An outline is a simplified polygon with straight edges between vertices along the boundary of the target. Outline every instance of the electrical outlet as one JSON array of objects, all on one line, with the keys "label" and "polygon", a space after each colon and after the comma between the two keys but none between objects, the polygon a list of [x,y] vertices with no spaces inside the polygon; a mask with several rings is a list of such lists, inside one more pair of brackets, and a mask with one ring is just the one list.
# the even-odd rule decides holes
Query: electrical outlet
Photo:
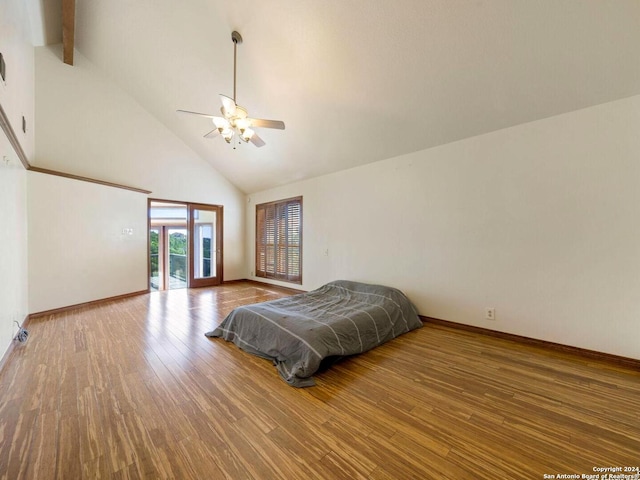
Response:
[{"label": "electrical outlet", "polygon": [[495,320],[495,308],[486,308],[485,313],[485,318],[488,320]]}]

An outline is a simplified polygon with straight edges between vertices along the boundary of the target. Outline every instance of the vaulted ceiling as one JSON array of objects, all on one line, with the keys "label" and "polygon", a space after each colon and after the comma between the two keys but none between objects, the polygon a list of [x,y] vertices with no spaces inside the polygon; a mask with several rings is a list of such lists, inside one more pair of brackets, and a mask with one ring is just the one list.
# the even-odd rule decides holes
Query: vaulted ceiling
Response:
[{"label": "vaulted ceiling", "polygon": [[[250,193],[295,181],[384,159],[640,93],[640,0],[297,0],[225,0],[76,0],[75,49],[100,68],[163,124],[244,192]],[[219,94],[233,95],[233,30],[239,31],[245,40],[238,48],[237,102],[247,108],[251,116],[285,121],[286,131],[259,129],[265,148],[243,144],[234,149],[219,137],[211,140],[202,137],[214,127],[208,119],[176,114],[177,108],[219,114]],[[61,24],[52,2],[47,2],[44,43],[60,42],[54,33]]]}]

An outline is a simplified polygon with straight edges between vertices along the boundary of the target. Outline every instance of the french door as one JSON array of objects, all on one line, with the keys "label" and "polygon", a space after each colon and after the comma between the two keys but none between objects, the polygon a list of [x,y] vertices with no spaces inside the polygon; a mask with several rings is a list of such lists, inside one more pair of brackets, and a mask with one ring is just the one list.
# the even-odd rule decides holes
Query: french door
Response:
[{"label": "french door", "polygon": [[188,288],[219,285],[222,280],[222,207],[218,206],[199,204],[188,204],[189,252],[189,271]]},{"label": "french door", "polygon": [[223,206],[159,200],[149,200],[149,264],[150,290],[158,290],[214,286],[221,283],[223,274],[222,247]]}]

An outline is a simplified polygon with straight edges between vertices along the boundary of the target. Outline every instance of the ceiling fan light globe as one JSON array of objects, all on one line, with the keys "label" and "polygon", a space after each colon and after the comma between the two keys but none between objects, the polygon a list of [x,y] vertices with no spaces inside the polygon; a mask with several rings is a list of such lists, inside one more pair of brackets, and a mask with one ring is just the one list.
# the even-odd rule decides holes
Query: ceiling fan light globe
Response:
[{"label": "ceiling fan light globe", "polygon": [[221,134],[227,143],[230,143],[234,135],[234,133],[232,129],[228,127],[222,130],[221,133]]},{"label": "ceiling fan light globe", "polygon": [[249,142],[253,136],[254,135],[254,131],[252,129],[248,128],[247,128],[242,131],[241,132],[241,137],[245,142]]},{"label": "ceiling fan light globe", "polygon": [[239,118],[234,121],[236,128],[238,128],[241,133],[245,131],[250,125],[250,122],[245,118]]},{"label": "ceiling fan light globe", "polygon": [[225,130],[230,130],[230,125],[228,121],[226,119],[218,117],[213,117],[212,121],[215,126],[220,134],[224,134]]}]

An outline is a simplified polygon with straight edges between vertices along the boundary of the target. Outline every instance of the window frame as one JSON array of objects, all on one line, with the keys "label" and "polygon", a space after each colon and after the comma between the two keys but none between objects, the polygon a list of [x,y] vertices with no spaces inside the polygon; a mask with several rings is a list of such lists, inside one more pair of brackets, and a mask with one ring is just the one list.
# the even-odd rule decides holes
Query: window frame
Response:
[{"label": "window frame", "polygon": [[[258,277],[298,284],[302,284],[303,220],[303,196],[299,196],[260,204],[256,204],[255,217],[255,276]],[[291,221],[295,221],[295,216],[290,219],[291,207],[298,209],[297,224],[292,225],[297,229],[297,242],[290,244],[289,230],[291,226]],[[273,218],[273,245],[268,240],[267,221]],[[290,271],[291,267],[297,264],[297,271]],[[290,257],[290,252],[293,248],[293,258]],[[285,252],[284,259],[280,257],[282,252]],[[272,262],[268,261],[271,254]]]}]

